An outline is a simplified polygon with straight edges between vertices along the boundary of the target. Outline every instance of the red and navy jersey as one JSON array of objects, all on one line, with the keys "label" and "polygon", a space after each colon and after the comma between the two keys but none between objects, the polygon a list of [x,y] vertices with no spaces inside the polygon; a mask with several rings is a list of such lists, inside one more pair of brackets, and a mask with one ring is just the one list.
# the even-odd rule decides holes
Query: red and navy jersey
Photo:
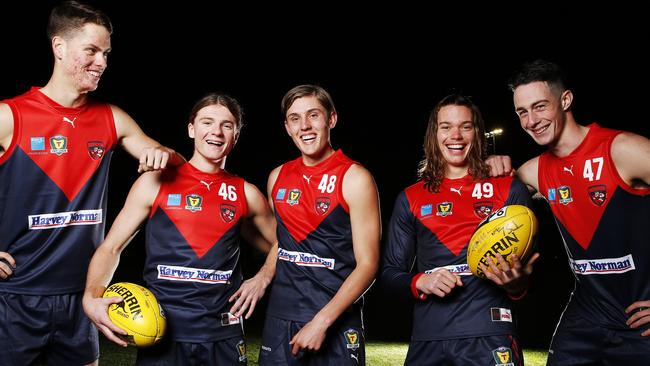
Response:
[{"label": "red and navy jersey", "polygon": [[650,222],[650,189],[634,189],[624,182],[618,173],[611,156],[612,141],[621,131],[606,129],[591,123],[588,133],[581,144],[568,156],[560,158],[547,151],[539,157],[538,172],[539,189],[548,201],[564,240],[571,268],[576,276],[576,286],[571,302],[585,318],[611,328],[630,329],[625,323],[629,316],[623,310],[635,301],[650,299],[650,242],[646,228]]},{"label": "red and navy jersey", "polygon": [[75,292],[84,290],[87,267],[94,250],[103,241],[105,220],[108,171],[111,156],[117,140],[112,111],[109,105],[90,101],[80,108],[65,108],[52,100],[33,87],[28,93],[5,101],[12,110],[14,121],[13,141],[0,159],[0,250],[10,253],[18,263],[14,273],[8,280],[0,281],[0,291],[36,295],[48,295]]},{"label": "red and navy jersey", "polygon": [[354,257],[349,209],[344,199],[342,189],[343,179],[350,166],[356,163],[343,154],[341,150],[337,150],[331,157],[315,166],[306,166],[299,158],[284,164],[281,168],[272,191],[272,195],[277,221],[277,235],[279,242],[277,267],[268,307],[268,314],[282,319],[303,322],[307,322],[332,299],[344,281],[357,265]]},{"label": "red and navy jersey", "polygon": [[[490,178],[478,182],[469,175],[459,179],[443,179],[438,192],[432,193],[426,189],[423,182],[419,181],[398,194],[389,226],[387,247],[384,252],[381,279],[386,287],[405,296],[416,296],[412,286],[417,274],[430,273],[443,268],[462,277],[463,286],[454,288],[451,294],[443,298],[432,295],[421,298],[415,303],[412,341],[423,341],[507,334],[514,334],[513,315],[510,302],[504,290],[487,280],[478,278],[471,274],[466,261],[467,245],[478,224],[492,212],[505,205],[516,204],[529,205],[530,197],[525,185],[518,180],[510,177]],[[410,271],[415,263],[416,274]]]},{"label": "red and navy jersey", "polygon": [[225,172],[214,174],[200,172],[188,162],[177,169],[163,172],[161,186],[154,202],[146,229],[146,255],[144,276],[147,285],[156,296],[166,313],[169,332],[172,339],[183,342],[209,342],[241,335],[242,329],[241,319],[232,316],[229,312],[230,306],[227,299],[241,286],[242,276],[239,263],[240,247],[240,232],[242,221],[248,210],[243,179]]}]

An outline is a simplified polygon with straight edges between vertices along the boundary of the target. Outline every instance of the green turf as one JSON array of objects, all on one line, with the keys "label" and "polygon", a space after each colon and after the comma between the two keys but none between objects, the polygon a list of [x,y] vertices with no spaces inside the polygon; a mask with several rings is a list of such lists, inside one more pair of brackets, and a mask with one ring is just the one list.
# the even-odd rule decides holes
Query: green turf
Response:
[{"label": "green turf", "polygon": [[[385,342],[379,342],[376,341],[367,343],[366,350],[366,362],[368,366],[390,366],[403,365],[407,350],[407,343]],[[120,366],[135,365],[135,347],[121,348],[107,341],[102,337],[100,365],[111,366]],[[527,366],[542,366],[546,364],[547,352],[538,350],[524,350],[525,362]],[[258,366],[259,342],[259,338],[249,337],[247,341],[248,366]]]}]

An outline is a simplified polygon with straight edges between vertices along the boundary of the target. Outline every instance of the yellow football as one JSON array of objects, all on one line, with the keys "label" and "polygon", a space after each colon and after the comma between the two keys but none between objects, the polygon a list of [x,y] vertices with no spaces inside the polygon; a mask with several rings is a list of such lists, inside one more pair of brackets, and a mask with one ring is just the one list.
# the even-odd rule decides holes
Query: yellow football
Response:
[{"label": "yellow football", "polygon": [[492,258],[496,261],[496,253],[501,254],[508,263],[512,265],[510,257],[515,252],[523,264],[532,253],[538,226],[536,216],[528,207],[520,205],[509,205],[501,208],[491,214],[480,223],[470,240],[467,251],[467,264],[474,275],[484,278],[485,276],[478,263],[489,266],[488,258]]},{"label": "yellow football", "polygon": [[111,321],[129,334],[124,339],[130,344],[139,347],[147,347],[156,343],[161,340],[165,332],[166,326],[166,319],[163,311],[154,295],[144,287],[128,282],[121,282],[110,285],[103,294],[103,298],[118,296],[122,297],[124,301],[120,303],[110,305],[108,309],[108,315]]}]

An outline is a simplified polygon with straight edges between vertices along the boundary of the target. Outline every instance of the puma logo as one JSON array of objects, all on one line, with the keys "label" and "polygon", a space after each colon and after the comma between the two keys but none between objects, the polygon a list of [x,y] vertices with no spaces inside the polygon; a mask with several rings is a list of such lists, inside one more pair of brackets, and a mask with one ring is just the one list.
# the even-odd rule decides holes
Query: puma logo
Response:
[{"label": "puma logo", "polygon": [[63,122],[70,123],[74,129],[75,127],[74,122],[76,121],[77,117],[76,117],[73,119],[72,120],[67,117],[64,116],[63,118]]},{"label": "puma logo", "polygon": [[311,174],[308,178],[307,176],[303,174],[302,176],[307,182],[307,184],[310,184],[310,180],[312,176]]},{"label": "puma logo", "polygon": [[453,188],[450,187],[450,191],[457,193],[460,197],[461,196],[461,192],[462,186],[461,187],[457,188],[459,189]]},{"label": "puma logo", "polygon": [[574,175],[572,171],[573,167],[573,166],[572,164],[570,168],[564,167],[563,166],[563,171],[568,172],[573,176]]},{"label": "puma logo", "polygon": [[208,183],[202,180],[199,182],[204,185],[205,185],[208,190],[209,192],[210,190],[210,186],[215,182],[210,182]]},{"label": "puma logo", "polygon": [[354,359],[356,359],[354,360],[358,363],[357,364],[359,363],[358,356],[354,354],[350,354],[350,357]]}]

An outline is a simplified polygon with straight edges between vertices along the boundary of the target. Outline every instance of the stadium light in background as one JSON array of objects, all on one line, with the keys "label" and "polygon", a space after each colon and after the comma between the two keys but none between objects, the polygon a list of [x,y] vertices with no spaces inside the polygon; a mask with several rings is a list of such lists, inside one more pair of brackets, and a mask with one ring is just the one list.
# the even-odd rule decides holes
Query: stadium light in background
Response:
[{"label": "stadium light in background", "polygon": [[503,130],[499,128],[497,128],[485,133],[485,137],[488,139],[492,138],[492,146],[493,154],[496,154],[496,136],[502,135],[503,131]]}]

